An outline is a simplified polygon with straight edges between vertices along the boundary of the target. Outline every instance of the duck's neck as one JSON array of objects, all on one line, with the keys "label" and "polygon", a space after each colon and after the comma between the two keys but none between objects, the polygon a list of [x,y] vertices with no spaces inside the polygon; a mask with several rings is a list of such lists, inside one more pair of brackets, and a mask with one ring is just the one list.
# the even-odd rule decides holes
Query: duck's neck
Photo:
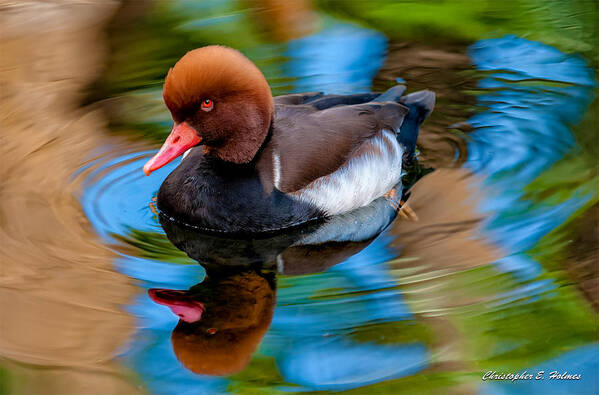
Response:
[{"label": "duck's neck", "polygon": [[259,133],[248,133],[245,131],[239,131],[228,139],[221,145],[217,147],[206,146],[205,152],[224,161],[239,164],[246,164],[251,162],[257,157],[259,153],[267,144],[272,133],[273,120],[271,119],[269,124],[262,128]]}]

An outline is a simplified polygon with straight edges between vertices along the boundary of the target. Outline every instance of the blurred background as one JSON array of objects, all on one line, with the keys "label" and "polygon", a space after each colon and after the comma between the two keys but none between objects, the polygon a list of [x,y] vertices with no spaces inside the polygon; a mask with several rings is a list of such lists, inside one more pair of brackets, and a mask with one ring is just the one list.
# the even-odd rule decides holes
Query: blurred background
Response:
[{"label": "blurred background", "polygon": [[[595,0],[426,1],[273,0],[31,2],[0,2],[1,159],[0,176],[0,394],[196,394],[343,391],[353,394],[599,394],[599,229],[599,153],[597,87],[599,16]],[[196,375],[170,341],[178,318],[148,297],[147,288],[187,289],[204,280],[205,270],[168,241],[149,204],[174,163],[145,178],[140,168],[168,134],[172,122],[160,96],[165,73],[188,49],[218,43],[242,50],[264,72],[274,95],[306,91],[349,93],[383,90],[402,82],[412,91],[429,88],[437,94],[436,109],[420,130],[417,177],[409,202],[419,221],[398,219],[362,251],[325,270],[301,275],[279,274],[272,322],[245,368],[227,376]],[[581,374],[581,380],[482,381],[485,371],[513,373],[526,370]]]}]

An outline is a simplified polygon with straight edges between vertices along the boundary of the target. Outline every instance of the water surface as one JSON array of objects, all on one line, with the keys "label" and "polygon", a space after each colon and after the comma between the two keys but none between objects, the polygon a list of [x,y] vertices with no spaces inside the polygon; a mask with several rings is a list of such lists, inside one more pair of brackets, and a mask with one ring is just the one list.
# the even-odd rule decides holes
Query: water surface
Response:
[{"label": "water surface", "polygon": [[[118,10],[108,28],[109,47],[102,71],[87,80],[83,121],[69,131],[73,153],[54,149],[51,142],[29,159],[40,178],[32,178],[3,204],[3,227],[10,263],[1,290],[6,293],[1,348],[10,393],[151,393],[158,394],[346,391],[353,393],[599,394],[596,279],[597,171],[596,49],[592,46],[592,4],[583,1],[549,10],[533,1],[509,2],[506,6],[441,2],[431,5],[342,2],[298,2],[277,6],[225,1],[193,2],[179,1],[143,8],[129,4]],[[186,50],[215,42],[240,48],[263,70],[275,94],[308,91],[351,93],[385,89],[400,81],[411,91],[427,88],[437,92],[436,110],[423,126],[419,140],[419,165],[406,175],[414,182],[408,202],[418,218],[398,218],[363,239],[340,224],[326,229],[333,247],[309,248],[324,233],[315,229],[277,241],[224,242],[162,226],[152,201],[162,181],[179,163],[171,163],[146,178],[140,169],[168,133],[171,122],[161,100],[161,82],[167,70]],[[148,290],[175,290],[171,298],[208,304],[222,316],[210,318],[215,325],[190,329]],[[513,373],[525,370],[581,374],[581,380],[483,381],[485,371]],[[64,187],[38,198],[50,158],[67,157],[49,179]],[[239,329],[237,341],[218,343],[219,330],[252,322],[251,330]],[[17,201],[24,203],[39,221],[15,220]],[[251,260],[252,269],[221,266]],[[26,329],[33,332],[31,345],[22,339]],[[31,328],[49,327],[46,337]],[[104,130],[93,116],[107,120]],[[459,13],[461,24],[450,18]]]}]

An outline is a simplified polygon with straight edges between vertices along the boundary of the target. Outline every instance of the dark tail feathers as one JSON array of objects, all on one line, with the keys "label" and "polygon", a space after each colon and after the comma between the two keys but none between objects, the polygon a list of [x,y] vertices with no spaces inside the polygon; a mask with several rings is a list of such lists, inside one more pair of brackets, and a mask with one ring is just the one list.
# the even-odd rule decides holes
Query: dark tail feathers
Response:
[{"label": "dark tail feathers", "polygon": [[428,90],[424,90],[409,94],[401,98],[399,102],[409,107],[409,114],[405,117],[400,130],[398,140],[404,147],[406,151],[405,154],[407,158],[412,158],[415,150],[420,126],[423,122],[432,112],[435,104],[435,96],[434,92]]},{"label": "dark tail feathers", "polygon": [[415,92],[402,97],[406,86],[398,85],[391,88],[376,98],[375,101],[393,101],[401,103],[407,106],[410,110],[407,116],[405,117],[399,133],[398,140],[404,147],[406,151],[404,155],[407,160],[411,160],[414,154],[420,126],[425,119],[430,115],[433,110],[435,103],[435,95],[433,91],[426,90]]}]

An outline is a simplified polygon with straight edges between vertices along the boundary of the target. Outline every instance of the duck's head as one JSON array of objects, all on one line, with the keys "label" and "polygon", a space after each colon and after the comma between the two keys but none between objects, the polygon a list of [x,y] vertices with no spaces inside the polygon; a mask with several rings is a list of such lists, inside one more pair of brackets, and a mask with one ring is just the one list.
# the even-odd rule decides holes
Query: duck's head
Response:
[{"label": "duck's head", "polygon": [[206,154],[215,156],[225,161],[236,163],[247,163],[253,159],[268,134],[274,111],[274,103],[268,83],[259,69],[247,58],[238,51],[224,46],[207,46],[187,52],[169,71],[164,84],[163,97],[174,121],[173,129],[158,153],[145,164],[143,170],[146,175],[168,163],[192,147],[202,144]]}]

